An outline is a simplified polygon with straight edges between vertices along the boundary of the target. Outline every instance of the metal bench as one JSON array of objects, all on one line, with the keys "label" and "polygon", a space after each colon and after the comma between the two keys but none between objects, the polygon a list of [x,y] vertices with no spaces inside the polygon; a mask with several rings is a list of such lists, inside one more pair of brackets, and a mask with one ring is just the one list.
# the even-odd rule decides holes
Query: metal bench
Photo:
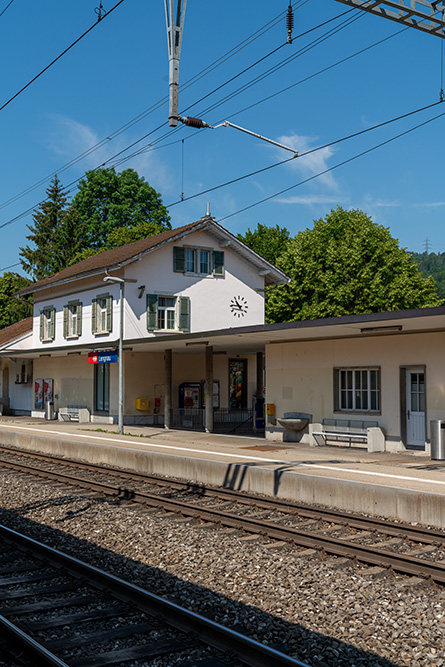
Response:
[{"label": "metal bench", "polygon": [[[361,420],[339,419],[327,418],[322,420],[321,428],[317,428],[316,424],[311,431],[311,434],[317,445],[327,445],[327,438],[341,438],[349,440],[350,447],[352,439],[362,440],[368,442],[368,428],[379,428],[378,422],[373,420]],[[316,439],[320,437],[320,442]]]},{"label": "metal bench", "polygon": [[59,409],[58,413],[58,417],[60,421],[69,421],[82,423],[90,421],[90,412],[86,406],[77,405],[71,405]]}]

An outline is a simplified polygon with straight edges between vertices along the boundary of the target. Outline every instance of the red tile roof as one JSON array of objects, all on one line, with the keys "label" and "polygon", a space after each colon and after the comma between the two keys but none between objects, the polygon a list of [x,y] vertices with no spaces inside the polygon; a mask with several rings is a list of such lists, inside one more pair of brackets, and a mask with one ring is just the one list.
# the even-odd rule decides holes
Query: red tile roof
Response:
[{"label": "red tile roof", "polygon": [[1,347],[14,340],[28,333],[32,332],[33,324],[33,317],[29,317],[5,328],[0,331],[0,347]]},{"label": "red tile roof", "polygon": [[99,253],[64,269],[25,288],[17,292],[18,295],[29,294],[41,288],[48,287],[63,282],[81,278],[101,271],[106,269],[117,268],[122,264],[127,262],[148,250],[152,249],[167,242],[204,224],[213,219],[206,217],[198,221],[172,230],[168,230],[159,234],[135,241],[131,243]]}]

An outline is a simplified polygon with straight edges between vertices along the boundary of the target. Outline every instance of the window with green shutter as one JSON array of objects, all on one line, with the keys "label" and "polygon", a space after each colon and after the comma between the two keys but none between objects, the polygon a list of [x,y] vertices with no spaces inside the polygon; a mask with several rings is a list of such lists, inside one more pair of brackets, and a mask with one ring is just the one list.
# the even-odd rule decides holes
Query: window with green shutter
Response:
[{"label": "window with green shutter", "polygon": [[105,296],[100,296],[92,300],[92,316],[91,320],[92,324],[92,333],[97,334],[107,334],[112,332],[113,301],[112,295],[103,295]]},{"label": "window with green shutter", "polygon": [[224,276],[224,251],[213,251],[213,276]]},{"label": "window with green shutter", "polygon": [[54,340],[55,336],[55,315],[56,313],[55,308],[49,307],[51,308],[44,308],[40,313],[40,341],[50,341]]},{"label": "window with green shutter", "polygon": [[146,297],[147,326],[147,330],[154,330],[158,328],[158,296],[154,294],[147,294]]},{"label": "window with green shutter", "polygon": [[185,247],[173,247],[173,256],[174,260],[173,265],[173,270],[176,272],[180,272],[184,273],[186,268],[185,265]]},{"label": "window with green shutter", "polygon": [[190,297],[180,296],[179,299],[179,329],[182,331],[190,331]]},{"label": "window with green shutter", "polygon": [[63,307],[63,335],[65,338],[80,337],[82,332],[82,304],[79,302],[72,302]]}]

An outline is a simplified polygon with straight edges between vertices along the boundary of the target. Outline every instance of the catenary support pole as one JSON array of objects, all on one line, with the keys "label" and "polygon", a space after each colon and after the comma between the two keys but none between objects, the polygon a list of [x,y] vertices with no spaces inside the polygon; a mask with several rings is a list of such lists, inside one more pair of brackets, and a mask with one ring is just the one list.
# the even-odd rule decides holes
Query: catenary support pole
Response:
[{"label": "catenary support pole", "polygon": [[165,364],[165,385],[164,408],[164,426],[167,430],[171,428],[172,395],[172,349],[166,349],[164,358]]},{"label": "catenary support pole", "polygon": [[118,354],[119,362],[119,384],[118,389],[119,395],[118,399],[119,403],[118,410],[118,426],[119,434],[123,434],[124,395],[123,372],[123,346],[124,324],[124,281],[119,283],[120,295],[120,315],[119,348]]},{"label": "catenary support pole", "polygon": [[212,434],[214,425],[213,412],[213,346],[208,346],[205,350],[205,431]]}]

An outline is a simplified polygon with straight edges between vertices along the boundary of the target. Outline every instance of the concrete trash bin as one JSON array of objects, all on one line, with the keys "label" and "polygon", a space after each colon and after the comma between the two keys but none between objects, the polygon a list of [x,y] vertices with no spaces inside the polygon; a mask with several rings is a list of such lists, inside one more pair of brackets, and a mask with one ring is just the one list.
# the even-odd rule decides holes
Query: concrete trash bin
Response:
[{"label": "concrete trash bin", "polygon": [[431,460],[445,460],[445,420],[432,420],[430,424],[431,426]]},{"label": "concrete trash bin", "polygon": [[48,420],[54,420],[54,401],[47,401],[45,405],[45,419]]}]

